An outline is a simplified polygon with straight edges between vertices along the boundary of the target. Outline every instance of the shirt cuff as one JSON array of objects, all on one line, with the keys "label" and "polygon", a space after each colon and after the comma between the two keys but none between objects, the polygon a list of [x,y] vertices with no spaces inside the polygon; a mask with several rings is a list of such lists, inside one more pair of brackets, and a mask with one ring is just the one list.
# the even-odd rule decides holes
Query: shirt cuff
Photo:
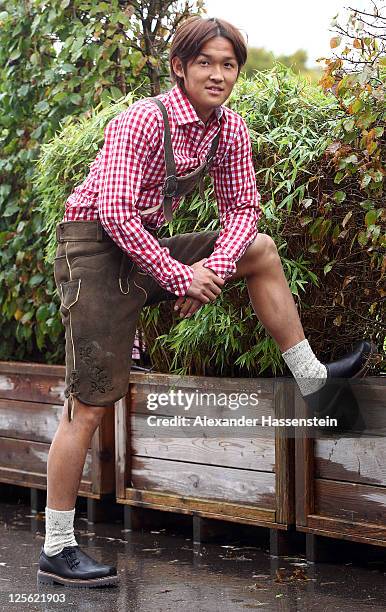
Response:
[{"label": "shirt cuff", "polygon": [[185,296],[188,289],[193,281],[194,273],[193,269],[188,265],[183,264],[177,260],[173,266],[173,274],[168,283],[165,287],[169,291],[173,293],[179,297]]},{"label": "shirt cuff", "polygon": [[212,270],[216,275],[225,280],[237,271],[236,263],[232,261],[221,252],[213,252],[207,260],[203,265],[203,266]]}]

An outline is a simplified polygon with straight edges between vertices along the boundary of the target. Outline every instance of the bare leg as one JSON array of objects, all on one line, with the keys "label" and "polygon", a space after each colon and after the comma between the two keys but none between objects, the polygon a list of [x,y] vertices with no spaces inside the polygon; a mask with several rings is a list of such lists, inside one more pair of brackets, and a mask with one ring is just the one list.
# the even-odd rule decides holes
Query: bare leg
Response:
[{"label": "bare leg", "polygon": [[246,278],[247,286],[252,306],[261,323],[276,342],[282,352],[305,339],[304,332],[293,297],[289,288],[274,241],[267,234],[259,234],[237,263],[237,272],[229,279]]},{"label": "bare leg", "polygon": [[59,510],[69,510],[74,509],[83,470],[86,456],[93,434],[100,423],[105,412],[112,408],[87,406],[75,399],[74,417],[72,421],[68,421],[66,408],[64,408],[63,413],[49,451],[47,467],[47,506],[52,509]]}]

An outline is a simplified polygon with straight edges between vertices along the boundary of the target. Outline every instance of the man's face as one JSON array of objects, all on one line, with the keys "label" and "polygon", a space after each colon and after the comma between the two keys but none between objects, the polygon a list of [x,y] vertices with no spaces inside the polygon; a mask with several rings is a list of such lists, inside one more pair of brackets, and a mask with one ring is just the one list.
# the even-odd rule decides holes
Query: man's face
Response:
[{"label": "man's face", "polygon": [[224,103],[229,96],[237,79],[238,73],[238,65],[233,46],[230,40],[223,37],[214,37],[201,47],[200,54],[195,59],[188,62],[187,70],[184,71],[180,59],[176,57],[172,59],[174,72],[180,77],[184,79],[184,86],[188,97],[200,117],[205,123],[216,107]]}]

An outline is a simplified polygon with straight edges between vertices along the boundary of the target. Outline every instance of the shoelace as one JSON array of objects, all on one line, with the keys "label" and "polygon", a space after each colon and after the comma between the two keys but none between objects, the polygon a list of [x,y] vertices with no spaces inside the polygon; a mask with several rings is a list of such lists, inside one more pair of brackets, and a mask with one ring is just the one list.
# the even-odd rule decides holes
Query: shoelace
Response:
[{"label": "shoelace", "polygon": [[80,562],[80,561],[74,558],[75,555],[75,558],[77,553],[75,550],[71,549],[72,550],[67,550],[63,549],[62,554],[62,558],[65,558],[71,570],[78,566]]}]

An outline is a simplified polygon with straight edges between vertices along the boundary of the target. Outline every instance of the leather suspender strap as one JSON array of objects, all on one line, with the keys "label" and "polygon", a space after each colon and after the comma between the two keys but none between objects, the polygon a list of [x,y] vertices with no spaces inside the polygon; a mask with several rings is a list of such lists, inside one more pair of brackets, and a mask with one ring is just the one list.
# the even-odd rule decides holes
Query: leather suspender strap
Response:
[{"label": "leather suspender strap", "polygon": [[162,113],[164,122],[164,152],[166,172],[166,179],[163,188],[164,199],[163,204],[163,210],[166,221],[170,222],[172,219],[172,199],[176,192],[178,184],[177,185],[176,168],[172,145],[169,121],[166,109],[162,102],[156,98],[148,98],[159,107]]},{"label": "leather suspender strap", "polygon": [[221,126],[218,132],[213,140],[211,144],[210,150],[207,156],[205,165],[200,179],[199,186],[199,193],[202,200],[204,200],[205,196],[205,190],[204,181],[205,175],[211,167],[214,158],[217,151],[220,138],[221,130]]},{"label": "leather suspender strap", "polygon": [[[163,103],[158,98],[150,97],[148,99],[155,103],[161,110],[164,122],[164,155],[165,161],[166,177],[163,188],[164,199],[163,202],[163,210],[166,221],[170,222],[173,216],[172,209],[172,198],[176,195],[178,188],[178,181],[176,175],[176,168],[171,138],[170,126],[166,109]],[[199,182],[199,189],[200,197],[204,200],[204,177],[206,172],[210,169],[218,147],[221,130],[221,126],[219,131],[213,140],[211,144],[210,150],[203,165]]]}]

